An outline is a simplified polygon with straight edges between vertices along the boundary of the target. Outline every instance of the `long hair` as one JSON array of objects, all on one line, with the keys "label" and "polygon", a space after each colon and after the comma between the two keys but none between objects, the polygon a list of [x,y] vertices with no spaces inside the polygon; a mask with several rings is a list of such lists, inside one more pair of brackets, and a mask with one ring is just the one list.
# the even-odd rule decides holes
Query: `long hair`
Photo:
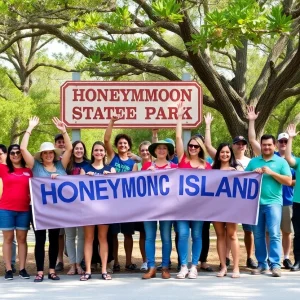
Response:
[{"label": "long hair", "polygon": [[74,152],[75,148],[78,144],[82,144],[84,150],[83,157],[83,161],[89,161],[87,157],[87,153],[85,144],[81,141],[80,140],[73,142],[72,146],[73,146],[72,154],[70,160],[70,161],[67,166],[66,170],[67,174],[71,174],[74,168],[75,162],[75,157]]},{"label": "long hair", "polygon": [[[95,160],[94,156],[93,155],[94,147],[97,145],[99,145],[103,147],[105,151],[106,152],[106,148],[103,142],[101,141],[97,141],[93,144],[91,152],[91,164],[93,164]],[[106,154],[105,155],[103,158],[103,165],[107,164],[106,163]]]},{"label": "long hair", "polygon": [[[8,147],[7,155],[8,154],[6,159],[6,163],[9,170],[9,173],[13,173],[14,171],[14,167],[12,162],[10,158],[10,152],[15,148],[20,151],[20,145],[16,144],[13,144]],[[24,168],[26,165],[26,163],[21,153],[21,166]]]},{"label": "long hair", "polygon": [[218,148],[216,154],[212,168],[213,169],[220,169],[221,167],[220,153],[223,148],[227,146],[230,150],[231,156],[229,162],[230,167],[237,168],[235,167],[239,166],[239,165],[235,158],[233,151],[230,144],[228,143],[221,143]]},{"label": "long hair", "polygon": [[[200,147],[200,152],[199,150],[198,156],[202,162],[205,162],[205,158],[207,155],[207,151],[205,146],[201,138],[200,137],[195,135],[196,136],[192,136],[188,142],[187,145],[193,140],[197,142],[197,143]],[[189,160],[191,159],[191,157],[188,149],[187,147],[187,151],[186,155]]]}]

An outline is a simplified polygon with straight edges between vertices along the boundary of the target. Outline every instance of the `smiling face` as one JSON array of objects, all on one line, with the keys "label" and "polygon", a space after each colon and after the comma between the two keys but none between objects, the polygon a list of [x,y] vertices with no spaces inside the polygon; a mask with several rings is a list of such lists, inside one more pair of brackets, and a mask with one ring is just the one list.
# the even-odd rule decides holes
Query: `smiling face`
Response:
[{"label": "smiling face", "polygon": [[269,138],[270,139],[265,139],[261,140],[261,151],[264,156],[268,157],[273,155],[275,150],[275,145],[273,141],[273,139]]},{"label": "smiling face", "polygon": [[61,138],[55,141],[55,148],[58,148],[64,151],[65,151],[65,143],[63,138]]},{"label": "smiling face", "polygon": [[163,144],[159,144],[155,149],[155,151],[154,151],[157,158],[158,159],[166,159],[169,153],[168,151],[168,147],[167,146]]},{"label": "smiling face", "polygon": [[287,142],[288,140],[284,138],[277,141],[277,147],[280,153],[281,152],[285,152],[286,150]]},{"label": "smiling face", "polygon": [[222,163],[226,163],[230,161],[231,156],[231,152],[229,147],[228,146],[224,146],[221,150],[219,156],[219,158]]},{"label": "smiling face", "polygon": [[188,148],[189,154],[191,156],[199,156],[199,153],[203,150],[196,140],[193,139],[192,138],[188,144]]},{"label": "smiling face", "polygon": [[232,148],[235,154],[241,153],[244,154],[247,148],[247,144],[245,142],[241,141],[240,142],[234,143],[232,146]]},{"label": "smiling face", "polygon": [[149,146],[149,144],[145,145],[141,145],[139,150],[139,154],[143,161],[144,160],[150,160],[151,156],[148,150]]},{"label": "smiling face", "polygon": [[21,163],[22,157],[20,149],[17,147],[13,147],[9,153],[10,157],[10,159],[13,165],[19,165]]},{"label": "smiling face", "polygon": [[52,150],[48,150],[50,151],[45,151],[41,152],[41,158],[44,163],[53,163],[55,158],[55,152]]},{"label": "smiling face", "polygon": [[127,153],[130,149],[129,145],[127,140],[123,138],[121,138],[117,143],[117,147],[118,153]]},{"label": "smiling face", "polygon": [[82,159],[85,153],[84,152],[84,148],[82,143],[78,143],[78,145],[77,143],[73,150],[74,157],[78,159]]},{"label": "smiling face", "polygon": [[96,144],[96,146],[95,144],[92,151],[92,155],[95,161],[99,161],[103,160],[106,154],[105,148],[101,145]]},{"label": "smiling face", "polygon": [[0,149],[0,164],[5,164],[6,162],[6,160],[7,154],[5,153]]}]

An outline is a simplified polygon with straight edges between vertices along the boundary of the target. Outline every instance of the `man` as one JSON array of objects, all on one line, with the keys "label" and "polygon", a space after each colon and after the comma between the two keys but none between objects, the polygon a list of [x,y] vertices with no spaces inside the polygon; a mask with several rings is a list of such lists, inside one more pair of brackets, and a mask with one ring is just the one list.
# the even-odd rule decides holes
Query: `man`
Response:
[{"label": "man", "polygon": [[255,253],[258,263],[258,268],[253,270],[251,274],[256,275],[269,273],[268,272],[269,267],[267,261],[268,255],[266,241],[266,230],[268,231],[270,240],[269,249],[269,259],[273,277],[281,277],[281,266],[280,262],[281,254],[281,247],[280,226],[282,214],[282,185],[292,185],[292,175],[287,161],[275,154],[275,138],[271,135],[263,135],[261,138],[261,149],[262,155],[251,159],[245,171],[254,171],[263,175],[262,179],[258,223],[253,228],[255,247]]},{"label": "man", "polygon": [[[292,186],[287,186],[283,185],[282,190],[283,199],[282,214],[281,228],[282,234],[282,243],[284,259],[283,260],[283,266],[287,269],[291,269],[293,266],[289,258],[290,250],[291,252],[292,235],[294,231],[292,223],[293,199],[295,180],[295,170],[291,167],[292,179],[293,179]],[[257,117],[259,113],[255,113],[255,108],[252,106],[248,106],[248,112],[249,128],[248,130],[249,140],[255,154],[260,155],[261,151],[260,144],[256,141],[256,137],[254,124]],[[288,133],[279,133],[276,144],[278,151],[277,153],[275,150],[275,154],[285,159],[287,144],[289,137]]]},{"label": "man", "polygon": [[[17,272],[16,271],[15,265],[16,261],[16,241],[14,238],[12,245],[12,254],[11,265],[13,273]],[[4,144],[0,144],[0,164],[6,164],[7,150],[6,146]],[[0,197],[1,199],[2,189],[2,181],[0,178]]]},{"label": "man", "polygon": [[[134,160],[128,157],[128,153],[129,153],[132,147],[132,140],[128,135],[124,134],[118,134],[115,138],[114,145],[117,149],[117,154],[114,150],[110,140],[111,140],[112,131],[115,121],[119,120],[119,116],[113,116],[105,132],[104,138],[104,142],[106,150],[107,156],[107,162],[110,166],[115,168],[117,172],[126,172],[134,170],[138,170]],[[120,271],[120,267],[118,259],[118,233],[123,233],[124,237],[124,244],[126,259],[125,269],[132,271],[137,270],[137,265],[132,263],[133,240],[132,236],[134,233],[134,222],[127,222],[129,223],[115,224],[111,224],[111,228],[113,233],[114,245],[114,262],[113,271]]]},{"label": "man", "polygon": [[[290,271],[300,271],[300,184],[297,180],[295,184],[295,189],[293,201],[293,214],[292,218],[293,226],[295,232],[294,237],[294,254],[295,262]],[[300,176],[300,157],[292,157],[292,143],[293,139],[297,136],[298,132],[296,132],[296,127],[294,124],[290,124],[287,129],[288,134],[289,138],[287,145],[286,154],[286,159],[290,166],[296,170],[296,176]]]},{"label": "man", "polygon": [[[58,258],[58,262],[55,268],[55,271],[59,272],[64,270],[64,266],[63,257],[65,245],[65,231],[63,227],[61,230],[60,228],[59,239],[59,247]],[[54,142],[55,148],[61,149],[64,153],[65,149],[65,144],[64,139],[62,134],[57,134],[54,139],[55,143]]]}]

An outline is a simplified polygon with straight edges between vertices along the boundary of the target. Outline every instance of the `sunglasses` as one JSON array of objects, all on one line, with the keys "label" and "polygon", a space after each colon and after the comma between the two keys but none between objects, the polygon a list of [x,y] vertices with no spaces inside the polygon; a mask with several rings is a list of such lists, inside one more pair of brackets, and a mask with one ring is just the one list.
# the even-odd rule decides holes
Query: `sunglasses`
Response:
[{"label": "sunglasses", "polygon": [[188,147],[191,148],[199,149],[200,147],[200,145],[188,144]]},{"label": "sunglasses", "polygon": [[21,153],[19,150],[17,151],[12,151],[11,150],[10,155],[15,156],[16,155],[20,155]]},{"label": "sunglasses", "polygon": [[279,140],[278,142],[281,144],[287,144],[287,140]]}]

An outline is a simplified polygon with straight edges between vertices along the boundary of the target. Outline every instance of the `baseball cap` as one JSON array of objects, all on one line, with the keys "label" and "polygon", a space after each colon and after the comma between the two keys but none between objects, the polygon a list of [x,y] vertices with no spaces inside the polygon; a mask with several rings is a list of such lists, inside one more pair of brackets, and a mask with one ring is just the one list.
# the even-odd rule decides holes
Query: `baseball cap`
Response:
[{"label": "baseball cap", "polygon": [[279,134],[277,139],[278,141],[282,139],[287,139],[288,140],[289,139],[289,135],[288,134],[284,132],[285,133],[281,133]]},{"label": "baseball cap", "polygon": [[55,142],[60,139],[64,139],[63,135],[61,133],[54,136],[56,137],[54,138]]},{"label": "baseball cap", "polygon": [[233,140],[232,144],[235,144],[239,142],[243,142],[245,145],[249,143],[248,142],[243,136],[236,136]]}]

